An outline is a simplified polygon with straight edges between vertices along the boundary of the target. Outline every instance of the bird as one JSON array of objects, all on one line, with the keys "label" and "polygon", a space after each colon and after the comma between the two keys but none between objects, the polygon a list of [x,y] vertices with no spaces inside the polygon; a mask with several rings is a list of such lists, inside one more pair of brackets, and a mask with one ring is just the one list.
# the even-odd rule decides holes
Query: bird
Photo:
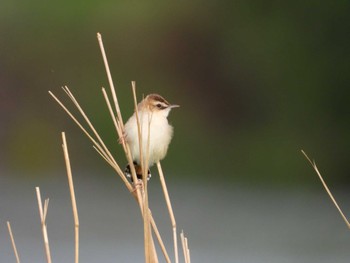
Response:
[{"label": "bird", "polygon": [[[147,179],[150,179],[151,175],[149,167],[161,160],[166,156],[168,148],[173,136],[173,128],[168,121],[168,116],[171,110],[171,109],[179,107],[179,105],[171,104],[159,94],[148,94],[137,106],[137,116],[135,111],[133,114],[124,125],[124,140],[129,146],[135,168],[136,174],[138,179],[142,179],[142,172],[140,151],[139,142],[139,133],[137,121],[137,117],[138,115],[140,126],[140,133],[142,141],[142,157],[145,161],[148,157],[148,172]],[[130,165],[128,164],[125,170],[126,176],[132,179]]]}]

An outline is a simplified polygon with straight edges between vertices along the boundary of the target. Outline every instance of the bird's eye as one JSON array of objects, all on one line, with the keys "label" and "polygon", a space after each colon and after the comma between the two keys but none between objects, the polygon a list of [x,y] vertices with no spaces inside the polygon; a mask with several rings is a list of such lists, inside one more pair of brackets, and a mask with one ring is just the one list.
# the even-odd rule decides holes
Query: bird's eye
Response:
[{"label": "bird's eye", "polygon": [[160,109],[162,108],[162,106],[159,102],[158,104],[155,105]]}]

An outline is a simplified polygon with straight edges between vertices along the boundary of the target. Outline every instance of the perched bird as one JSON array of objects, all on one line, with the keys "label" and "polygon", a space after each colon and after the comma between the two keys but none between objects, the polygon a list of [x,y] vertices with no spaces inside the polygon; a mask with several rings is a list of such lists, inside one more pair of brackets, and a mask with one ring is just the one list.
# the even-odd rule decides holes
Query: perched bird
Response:
[{"label": "perched bird", "polygon": [[[171,104],[158,94],[150,94],[143,99],[137,106],[137,111],[140,122],[140,126],[142,142],[142,157],[145,161],[148,157],[148,165],[150,166],[163,159],[166,155],[168,147],[173,135],[173,127],[168,122],[167,118],[172,108],[180,107],[176,105]],[[140,156],[139,137],[136,113],[134,113],[125,124],[124,137],[125,141],[129,145],[135,168],[138,179],[142,179],[142,172]],[[131,172],[129,164],[125,170],[125,174],[129,177],[131,177]],[[148,169],[148,180],[151,175]]]}]

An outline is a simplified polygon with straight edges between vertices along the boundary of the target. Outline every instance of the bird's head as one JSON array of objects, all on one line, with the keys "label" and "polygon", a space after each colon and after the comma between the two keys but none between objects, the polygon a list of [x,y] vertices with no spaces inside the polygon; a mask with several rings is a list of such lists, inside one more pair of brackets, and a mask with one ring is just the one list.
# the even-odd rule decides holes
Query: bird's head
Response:
[{"label": "bird's head", "polygon": [[164,114],[166,118],[167,117],[171,109],[174,108],[179,107],[179,105],[171,104],[161,96],[157,94],[149,94],[140,102],[138,106],[138,110],[148,110],[152,112],[153,113],[157,113]]}]

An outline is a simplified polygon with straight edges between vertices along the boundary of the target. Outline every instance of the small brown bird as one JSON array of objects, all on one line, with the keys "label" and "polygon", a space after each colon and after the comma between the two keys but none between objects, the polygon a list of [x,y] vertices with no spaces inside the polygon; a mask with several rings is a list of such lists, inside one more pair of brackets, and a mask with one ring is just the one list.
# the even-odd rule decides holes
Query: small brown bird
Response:
[{"label": "small brown bird", "polygon": [[[142,143],[142,155],[145,161],[148,155],[148,164],[151,166],[165,157],[171,140],[173,135],[173,127],[168,122],[167,118],[172,108],[180,107],[177,105],[171,104],[158,94],[151,94],[147,96],[138,104],[137,109],[140,124]],[[125,139],[129,146],[135,166],[137,177],[142,180],[142,173],[140,155],[140,151],[136,113],[134,113],[125,124]],[[125,170],[126,176],[131,177],[130,166],[128,165]],[[151,175],[148,169],[148,180]]]}]

